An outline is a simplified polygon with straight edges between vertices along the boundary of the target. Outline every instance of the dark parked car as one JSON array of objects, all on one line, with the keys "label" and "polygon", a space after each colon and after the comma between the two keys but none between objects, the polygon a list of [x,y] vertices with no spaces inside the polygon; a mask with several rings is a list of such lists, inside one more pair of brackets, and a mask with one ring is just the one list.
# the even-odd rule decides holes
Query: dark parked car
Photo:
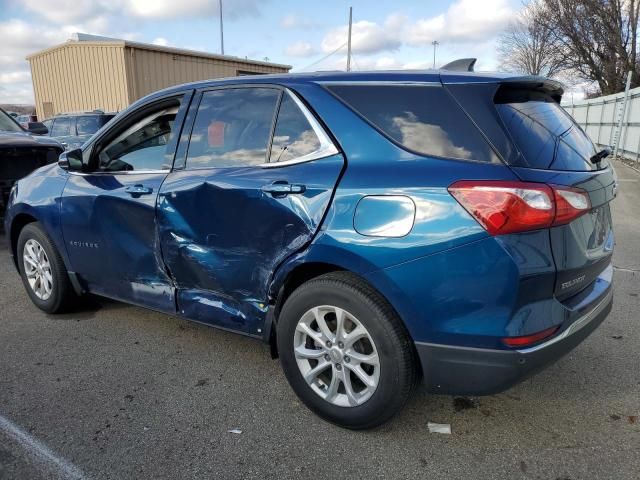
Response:
[{"label": "dark parked car", "polygon": [[[54,163],[58,160],[58,156],[63,150],[60,144],[54,140],[39,136],[35,136],[18,124],[16,120],[0,108],[0,219],[3,218],[10,191],[15,182],[43,165]],[[41,124],[31,122],[31,127],[38,132],[47,132]]]},{"label": "dark parked car", "polygon": [[28,115],[24,114],[26,115],[19,115],[16,119],[16,120],[23,128],[28,130],[30,128],[30,124],[36,123],[38,121],[36,115]]},{"label": "dark parked car", "polygon": [[99,110],[94,112],[90,112],[67,114],[60,114],[43,122],[49,131],[48,135],[54,138],[62,144],[66,150],[72,150],[80,147],[94,134],[114,117],[116,113],[104,113]]},{"label": "dark parked car", "polygon": [[268,341],[301,401],[327,420],[349,428],[369,428],[385,422],[404,405],[420,377],[432,393],[488,394],[505,390],[574,348],[602,322],[611,309],[613,235],[609,203],[615,196],[614,170],[559,104],[563,91],[560,83],[542,78],[444,71],[337,74],[333,73],[245,77],[188,84],[157,92],[135,103],[79,149],[63,153],[58,164],[45,167],[19,182],[12,195],[6,224],[15,261],[32,302],[47,313],[63,311],[83,292],[91,292]]}]

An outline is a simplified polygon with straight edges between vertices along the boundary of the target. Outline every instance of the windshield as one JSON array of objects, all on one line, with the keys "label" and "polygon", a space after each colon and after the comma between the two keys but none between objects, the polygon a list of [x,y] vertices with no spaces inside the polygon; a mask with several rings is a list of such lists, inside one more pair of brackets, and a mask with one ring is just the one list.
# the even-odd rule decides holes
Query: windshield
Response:
[{"label": "windshield", "polygon": [[21,128],[7,113],[0,109],[0,131],[11,132],[24,132]]}]

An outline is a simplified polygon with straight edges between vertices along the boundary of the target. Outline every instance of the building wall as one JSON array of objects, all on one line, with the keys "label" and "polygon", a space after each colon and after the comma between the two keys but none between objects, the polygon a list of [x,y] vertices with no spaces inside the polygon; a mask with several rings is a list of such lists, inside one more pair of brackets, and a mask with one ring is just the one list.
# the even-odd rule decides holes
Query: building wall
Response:
[{"label": "building wall", "polygon": [[629,90],[625,107],[625,92],[616,94],[573,102],[568,101],[562,105],[590,137],[593,142],[599,147],[610,146],[618,149],[618,155],[640,162],[640,87]]},{"label": "building wall", "polygon": [[246,62],[230,58],[191,54],[179,50],[165,51],[160,47],[125,42],[121,40],[107,41],[71,41],[28,56],[31,67],[37,116],[40,120],[64,112],[89,111],[99,109],[106,111],[120,111],[136,100],[150,93],[171,86],[189,82],[254,73],[286,73],[289,69],[285,66]]},{"label": "building wall", "polygon": [[125,50],[126,66],[127,64],[129,100],[132,102],[152,92],[171,86],[189,82],[234,76],[244,73],[287,73],[287,69],[281,67],[248,63],[237,61],[196,56],[126,46]]},{"label": "building wall", "polygon": [[59,113],[100,109],[107,111],[118,111],[129,105],[129,96],[125,74],[124,53],[124,46],[88,42],[78,43],[69,42],[61,47],[48,50],[29,58],[31,65],[32,77],[37,115],[40,120]]}]

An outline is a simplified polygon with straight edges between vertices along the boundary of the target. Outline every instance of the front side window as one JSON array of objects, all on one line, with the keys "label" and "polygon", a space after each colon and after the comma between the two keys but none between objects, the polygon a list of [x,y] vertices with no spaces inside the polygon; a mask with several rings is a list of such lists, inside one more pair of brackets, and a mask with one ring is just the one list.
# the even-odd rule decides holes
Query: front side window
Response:
[{"label": "front side window", "polygon": [[71,131],[72,129],[72,117],[59,117],[54,119],[53,126],[50,135],[55,137],[68,136],[72,135]]},{"label": "front side window", "polygon": [[494,162],[499,162],[498,157],[479,131],[445,89],[441,86],[419,85],[342,85],[337,84],[327,87],[338,97],[386,135],[403,147],[419,154],[455,159]]},{"label": "front side window", "polygon": [[198,109],[191,136],[186,163],[187,168],[212,168],[257,165],[267,162],[267,151],[276,108],[280,95],[280,90],[268,88],[235,88],[204,92]]},{"label": "front side window", "polygon": [[103,148],[98,153],[98,169],[105,172],[167,170],[171,168],[165,156],[167,146],[169,142],[179,106],[177,100],[175,105],[165,106],[134,123],[120,133]]},{"label": "front side window", "polygon": [[312,127],[302,111],[298,107],[290,94],[285,94],[279,110],[270,153],[270,162],[284,162],[303,157],[312,153],[320,149],[321,143]]}]

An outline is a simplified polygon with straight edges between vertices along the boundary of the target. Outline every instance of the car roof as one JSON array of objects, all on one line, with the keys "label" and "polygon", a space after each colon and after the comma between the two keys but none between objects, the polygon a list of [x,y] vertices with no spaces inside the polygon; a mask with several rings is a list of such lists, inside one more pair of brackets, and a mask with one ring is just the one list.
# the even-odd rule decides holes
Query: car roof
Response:
[{"label": "car roof", "polygon": [[562,94],[563,88],[561,83],[544,77],[534,76],[523,76],[518,74],[494,72],[471,72],[439,70],[401,70],[397,71],[361,71],[357,72],[329,71],[302,73],[291,73],[260,75],[251,75],[199,81],[170,87],[151,94],[135,103],[139,103],[174,93],[179,93],[186,90],[229,85],[258,84],[278,84],[284,86],[303,83],[337,83],[342,82],[349,83],[357,82],[367,83],[390,82],[425,83],[460,84],[503,83],[536,84],[546,89]]}]

